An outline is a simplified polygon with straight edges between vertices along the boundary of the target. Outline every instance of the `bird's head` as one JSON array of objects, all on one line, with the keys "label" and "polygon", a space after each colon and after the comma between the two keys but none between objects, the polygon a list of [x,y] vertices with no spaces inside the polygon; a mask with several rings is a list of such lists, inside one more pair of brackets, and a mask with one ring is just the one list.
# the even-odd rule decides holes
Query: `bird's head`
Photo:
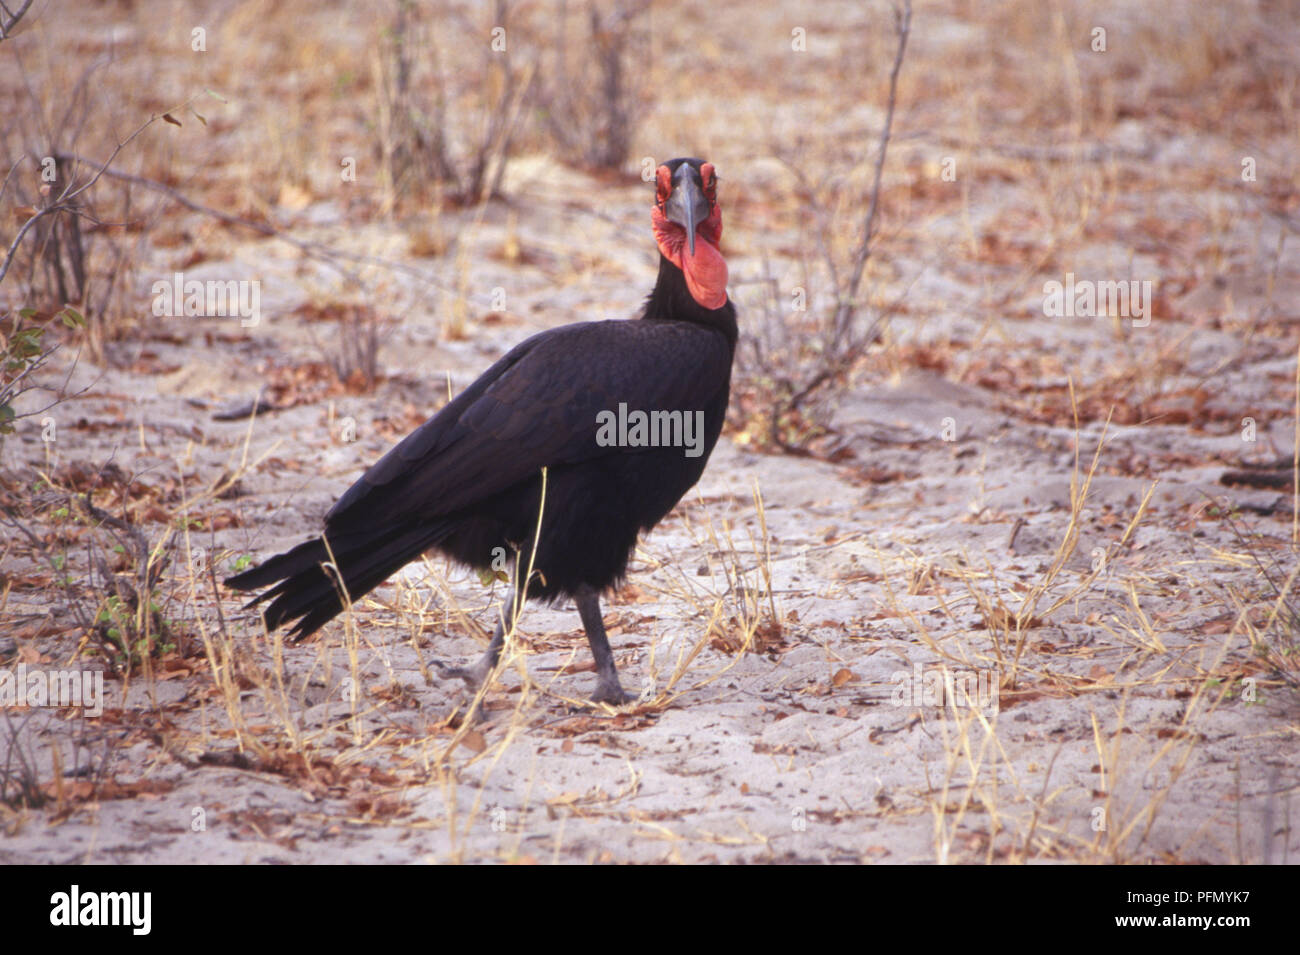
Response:
[{"label": "bird's head", "polygon": [[719,250],[722,227],[721,214],[716,195],[717,177],[713,164],[695,158],[679,158],[661,164],[656,171],[656,202],[651,216],[657,243],[663,256],[683,271],[689,292],[698,304],[709,309],[721,308],[726,302],[727,266]]}]

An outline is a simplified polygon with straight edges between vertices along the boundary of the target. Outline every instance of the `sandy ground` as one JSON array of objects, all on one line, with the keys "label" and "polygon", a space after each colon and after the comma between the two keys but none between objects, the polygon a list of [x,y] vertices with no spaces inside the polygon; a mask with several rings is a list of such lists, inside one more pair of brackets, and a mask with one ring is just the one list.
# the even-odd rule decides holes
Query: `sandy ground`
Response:
[{"label": "sandy ground", "polygon": [[[352,304],[334,271],[292,247],[170,208],[155,226],[182,239],[147,246],[136,265],[139,310],[157,278],[258,279],[262,321],[244,328],[237,318],[148,318],[102,362],[54,363],[80,396],[55,408],[56,441],[30,418],[2,446],[6,501],[84,576],[87,527],[67,525],[29,491],[40,470],[110,510],[126,508],[151,541],[181,526],[162,590],[176,645],[127,679],[109,672],[102,716],[55,708],[7,709],[1,749],[31,762],[41,805],[0,804],[0,861],[11,862],[1287,862],[1300,858],[1300,834],[1291,824],[1300,772],[1293,632],[1277,619],[1276,592],[1296,566],[1293,478],[1299,281],[1295,107],[1286,98],[1249,66],[1276,50],[1257,26],[1225,62],[1187,66],[1198,41],[1179,35],[1124,55],[1123,37],[1159,37],[1160,26],[1110,8],[1072,7],[1071,24],[1110,23],[1115,65],[1088,63],[1088,32],[1068,35],[1083,78],[1061,69],[1060,38],[1004,49],[1004,24],[964,5],[919,6],[887,176],[872,303],[896,303],[886,333],[822,407],[831,434],[812,458],[771,453],[740,413],[720,441],[701,483],[639,548],[627,586],[606,601],[606,620],[626,687],[642,689],[641,702],[615,711],[583,703],[595,679],[574,607],[527,607],[508,664],[467,722],[465,691],[438,679],[430,661],[467,662],[480,652],[503,589],[436,559],[412,566],[307,645],[280,647],[209,576],[300,542],[361,469],[519,339],[569,321],[633,316],[655,274],[646,189],[633,173],[615,182],[526,150],[506,171],[507,202],[439,213],[435,230],[456,239],[455,252],[411,251],[409,222],[352,217],[346,197],[281,193],[272,220],[298,237],[418,266],[421,277],[379,266],[368,272],[367,301],[383,315],[382,381],[369,393],[338,384],[323,363],[340,334],[332,303]],[[713,128],[698,148],[722,170],[727,253],[744,336],[762,333],[764,282],[811,286],[811,311],[827,304],[809,267],[797,185],[769,146],[836,101],[812,72],[763,81],[752,62],[735,77],[736,141]],[[2,665],[107,669],[82,638],[55,577],[24,536],[5,526]],[[1151,319],[1044,315],[1044,282],[1152,279]],[[820,145],[791,147],[810,167],[872,148],[885,75],[873,67],[870,96],[819,127]],[[823,22],[828,7],[779,7],[811,31],[819,69],[858,47]],[[637,141],[679,141],[703,105],[671,118],[661,98]],[[1010,61],[957,83],[943,64],[983,52]],[[757,48],[770,37],[718,33],[710,58]],[[1230,473],[1281,461],[1280,484],[1253,487]],[[278,410],[221,421],[263,390]],[[1085,131],[1050,98],[1075,92]],[[946,678],[986,691],[975,703],[942,688]],[[1241,180],[1245,154],[1258,157],[1259,180]],[[235,473],[239,482],[216,498],[202,492]],[[463,335],[447,324],[459,301],[467,316]],[[143,44],[144,15],[121,26]],[[655,11],[668,47],[670,12]],[[1283,50],[1291,22],[1273,25]]]}]

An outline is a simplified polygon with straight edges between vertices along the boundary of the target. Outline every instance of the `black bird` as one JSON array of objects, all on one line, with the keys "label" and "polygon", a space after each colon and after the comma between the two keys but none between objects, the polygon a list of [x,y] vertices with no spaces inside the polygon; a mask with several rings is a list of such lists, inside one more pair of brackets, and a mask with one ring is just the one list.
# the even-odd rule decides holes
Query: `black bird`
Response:
[{"label": "black bird", "polygon": [[[718,247],[722,230],[714,166],[688,157],[658,166],[652,224],[660,254],[658,278],[639,320],[576,323],[542,332],[516,346],[445,407],[401,441],[352,485],[326,514],[323,534],[224,582],[239,591],[271,587],[248,605],[271,599],[262,616],[269,630],[294,621],[291,639],[306,637],[341,612],[340,583],[354,601],[431,548],[477,569],[499,568],[502,555],[519,553],[519,566],[535,568],[526,586],[518,577],[486,654],[474,667],[444,671],[477,686],[494,668],[518,606],[528,597],[552,601],[562,596],[574,598],[596,663],[596,702],[625,702],[603,624],[599,595],[624,577],[638,534],[655,526],[700,478],[724,422],[737,332],[736,312],[726,293],[727,269]],[[538,534],[543,467],[546,471],[544,510]]]}]

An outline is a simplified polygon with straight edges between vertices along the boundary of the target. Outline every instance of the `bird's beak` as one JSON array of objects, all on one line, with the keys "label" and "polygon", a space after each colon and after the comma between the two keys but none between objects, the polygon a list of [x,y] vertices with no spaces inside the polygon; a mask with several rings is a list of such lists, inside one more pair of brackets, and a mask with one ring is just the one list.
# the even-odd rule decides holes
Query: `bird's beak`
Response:
[{"label": "bird's beak", "polygon": [[695,251],[696,227],[708,218],[710,211],[709,203],[700,188],[689,174],[681,175],[680,181],[674,184],[674,188],[665,205],[665,214],[668,219],[684,228],[687,235],[689,253],[693,258]]}]

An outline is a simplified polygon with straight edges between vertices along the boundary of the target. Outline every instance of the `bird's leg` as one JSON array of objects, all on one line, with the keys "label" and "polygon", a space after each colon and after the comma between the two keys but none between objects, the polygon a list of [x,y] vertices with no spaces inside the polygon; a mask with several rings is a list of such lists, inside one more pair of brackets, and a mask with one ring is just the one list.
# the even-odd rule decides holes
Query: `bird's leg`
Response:
[{"label": "bird's leg", "polygon": [[523,599],[522,594],[513,594],[505,601],[492,639],[483,655],[478,662],[469,667],[449,667],[435,660],[434,664],[439,670],[444,679],[454,677],[462,680],[473,690],[477,691],[496,666],[503,648],[506,633],[512,628]]},{"label": "bird's leg", "polygon": [[597,590],[584,584],[576,593],[576,602],[596,666],[597,678],[596,690],[592,697],[593,701],[617,705],[628,702],[632,699],[621,687],[613,657],[604,627]]}]

